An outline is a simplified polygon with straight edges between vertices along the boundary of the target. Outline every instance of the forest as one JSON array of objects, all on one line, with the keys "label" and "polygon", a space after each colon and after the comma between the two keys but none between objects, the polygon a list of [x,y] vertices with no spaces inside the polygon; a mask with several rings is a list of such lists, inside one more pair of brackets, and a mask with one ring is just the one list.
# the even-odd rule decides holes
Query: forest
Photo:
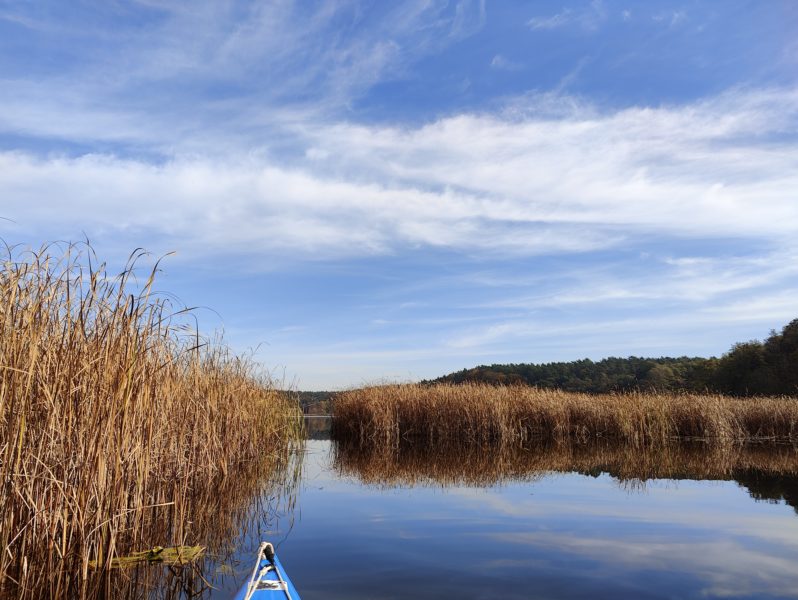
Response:
[{"label": "forest", "polygon": [[602,393],[617,391],[648,390],[701,392],[707,391],[739,396],[768,395],[798,395],[798,318],[783,327],[781,332],[773,331],[765,341],[754,340],[735,344],[728,352],[719,358],[683,357],[646,358],[631,356],[626,358],[612,357],[596,361],[585,359],[568,362],[501,364],[485,365],[463,370],[446,375],[427,383],[451,383],[478,382],[499,385],[525,384],[545,388],[579,392]]}]

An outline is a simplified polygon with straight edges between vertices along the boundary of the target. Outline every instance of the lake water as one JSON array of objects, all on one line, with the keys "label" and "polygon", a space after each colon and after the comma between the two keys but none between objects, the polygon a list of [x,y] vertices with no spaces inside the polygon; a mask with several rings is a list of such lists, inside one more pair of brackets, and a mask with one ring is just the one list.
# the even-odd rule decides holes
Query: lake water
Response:
[{"label": "lake water", "polygon": [[612,451],[520,451],[509,457],[480,452],[453,457],[434,452],[406,452],[399,455],[356,455],[337,449],[329,439],[312,439],[307,442],[294,510],[285,510],[268,530],[254,529],[241,536],[234,562],[206,576],[218,589],[209,595],[227,599],[251,568],[253,554],[260,537],[275,542],[282,561],[304,600],[396,598],[503,598],[798,598],[798,486],[795,476],[777,474],[797,461],[794,448],[783,449],[771,460],[759,449],[749,456],[679,451],[662,459],[627,450],[619,459]]}]

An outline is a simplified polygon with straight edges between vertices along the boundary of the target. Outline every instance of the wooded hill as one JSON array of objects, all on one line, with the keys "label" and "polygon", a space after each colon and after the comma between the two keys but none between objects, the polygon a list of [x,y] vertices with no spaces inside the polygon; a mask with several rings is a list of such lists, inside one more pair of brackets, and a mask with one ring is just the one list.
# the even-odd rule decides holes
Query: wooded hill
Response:
[{"label": "wooded hill", "polygon": [[798,318],[785,325],[781,332],[773,331],[764,343],[756,340],[736,344],[720,358],[680,357],[645,358],[632,356],[627,358],[608,358],[598,361],[587,359],[568,362],[505,364],[483,365],[449,374],[432,381],[453,383],[480,382],[501,385],[523,384],[574,391],[598,393],[635,390],[714,391],[734,395],[798,395]]}]

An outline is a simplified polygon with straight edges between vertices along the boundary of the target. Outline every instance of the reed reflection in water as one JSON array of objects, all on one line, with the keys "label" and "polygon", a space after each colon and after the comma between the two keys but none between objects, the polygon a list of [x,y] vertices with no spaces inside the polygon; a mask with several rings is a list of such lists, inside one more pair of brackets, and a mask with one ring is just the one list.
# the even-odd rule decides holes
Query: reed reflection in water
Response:
[{"label": "reed reflection in water", "polygon": [[554,444],[477,446],[470,445],[402,443],[396,449],[340,443],[335,444],[333,462],[336,471],[343,476],[355,477],[364,484],[382,487],[491,487],[505,483],[537,480],[553,473],[573,473],[596,476],[607,473],[626,488],[644,487],[646,481],[657,479],[684,480],[733,480],[746,487],[755,499],[785,501],[798,511],[798,448],[790,445],[753,445],[719,446],[696,442],[684,442],[653,448],[635,448],[619,443],[594,441],[586,444],[562,443]]},{"label": "reed reflection in water", "polygon": [[[219,486],[205,491],[201,497],[195,498],[191,510],[191,539],[205,546],[206,551],[202,559],[179,570],[173,567],[141,567],[128,581],[125,597],[130,599],[147,598],[180,599],[230,597],[250,571],[255,550],[261,539],[271,538],[278,527],[288,530],[292,527],[302,474],[304,444],[300,443],[283,448],[279,456],[262,462],[250,464],[234,477],[229,477],[221,481]],[[126,573],[119,572],[117,581],[126,579]],[[114,597],[121,597],[118,590],[114,590]]]}]

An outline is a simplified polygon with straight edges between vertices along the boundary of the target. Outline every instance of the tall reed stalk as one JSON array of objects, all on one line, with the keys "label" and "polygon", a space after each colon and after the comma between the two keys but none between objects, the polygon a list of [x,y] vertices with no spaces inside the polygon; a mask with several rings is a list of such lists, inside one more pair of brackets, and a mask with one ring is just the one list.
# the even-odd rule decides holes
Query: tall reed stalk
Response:
[{"label": "tall reed stalk", "polygon": [[[203,542],[190,538],[192,499],[211,490],[224,478],[234,476],[244,464],[280,457],[302,431],[298,408],[246,359],[233,354],[218,340],[205,340],[186,326],[185,311],[173,309],[169,301],[154,291],[157,263],[141,283],[133,276],[143,253],[135,252],[122,274],[112,278],[87,246],[47,246],[36,252],[9,249],[0,269],[0,585],[22,596],[39,597],[44,586],[49,596],[87,595],[89,560],[107,566],[115,555],[153,546]],[[150,539],[153,519],[158,519],[161,539]]]},{"label": "tall reed stalk", "polygon": [[666,444],[675,439],[702,439],[717,444],[751,441],[798,441],[798,398],[732,398],[714,394],[631,393],[596,395],[574,393],[523,386],[496,386],[468,383],[458,384],[373,386],[339,393],[334,400],[333,437],[364,445],[397,446],[402,439],[415,439],[434,443],[452,441],[480,444],[529,441],[534,439],[585,441],[594,438],[611,438],[639,447],[655,444]]}]

